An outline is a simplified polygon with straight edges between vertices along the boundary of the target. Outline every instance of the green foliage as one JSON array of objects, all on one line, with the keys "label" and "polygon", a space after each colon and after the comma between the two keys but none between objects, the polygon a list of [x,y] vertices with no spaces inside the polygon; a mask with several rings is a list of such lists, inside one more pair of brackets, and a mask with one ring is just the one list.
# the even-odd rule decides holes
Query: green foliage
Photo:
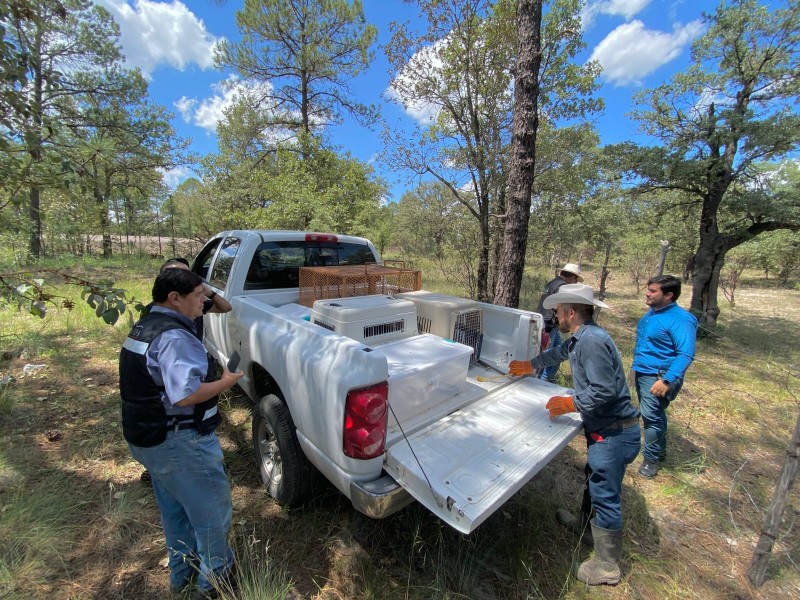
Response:
[{"label": "green foliage", "polygon": [[489,276],[492,242],[490,212],[504,213],[503,153],[509,142],[512,111],[511,75],[509,68],[513,63],[515,33],[512,4],[503,3],[493,4],[485,0],[463,0],[445,3],[427,0],[418,4],[427,30],[416,32],[407,25],[392,24],[392,37],[386,48],[387,58],[392,66],[390,99],[430,115],[430,121],[418,125],[411,131],[384,129],[383,135],[386,148],[386,161],[395,168],[434,178],[448,188],[452,201],[461,203],[476,221],[481,241],[477,246],[477,272],[471,277],[478,282],[477,298],[488,301],[490,295]]},{"label": "green foliage", "polygon": [[435,258],[443,256],[445,245],[454,225],[453,211],[456,204],[450,192],[442,183],[421,183],[413,190],[404,194],[398,203],[395,218],[395,225],[397,232],[396,243],[401,249],[404,255],[424,256]]},{"label": "green foliage", "polygon": [[33,0],[25,3],[15,3],[11,10],[0,11],[4,35],[3,44],[8,54],[2,67],[11,66],[13,74],[9,87],[4,87],[4,99],[10,99],[2,112],[7,129],[3,132],[7,149],[0,167],[4,187],[13,191],[30,184],[47,185],[63,184],[78,162],[76,158],[62,153],[67,126],[76,116],[75,97],[83,92],[109,93],[108,89],[101,91],[98,80],[106,67],[122,59],[118,45],[119,30],[105,9],[95,7],[89,0]]},{"label": "green foliage", "polygon": [[387,203],[379,207],[376,216],[368,226],[365,236],[372,241],[378,251],[382,255],[388,250],[389,244],[393,241],[395,234],[395,220],[397,212],[397,203]]},{"label": "green foliage", "polygon": [[[75,143],[81,162],[76,174],[76,182],[85,193],[78,196],[94,204],[95,219],[87,224],[92,231],[108,236],[112,226],[109,215],[113,212],[122,223],[120,228],[126,233],[143,229],[139,221],[143,206],[162,191],[162,172],[171,169],[183,160],[182,154],[188,142],[178,137],[169,122],[172,116],[164,107],[152,104],[148,99],[146,82],[138,71],[112,71],[103,77],[111,82],[105,86],[117,90],[113,95],[87,95],[80,105],[85,122],[78,132],[80,138]],[[110,256],[110,245],[104,239],[104,256]]]},{"label": "green foliage", "polygon": [[760,269],[768,279],[773,274],[782,285],[787,285],[791,280],[800,278],[800,233],[788,231],[779,231],[762,235],[757,238],[738,247],[731,253],[738,262],[746,261],[746,265]]},{"label": "green foliage", "polygon": [[763,172],[800,148],[800,115],[793,107],[800,96],[800,13],[796,6],[776,7],[751,0],[734,0],[720,5],[713,15],[706,15],[707,32],[692,44],[692,67],[656,89],[641,92],[637,100],[646,107],[633,112],[645,132],[661,141],[660,147],[638,147],[630,142],[616,147],[625,167],[643,190],[666,189],[678,191],[677,202],[693,204],[698,224],[699,239],[694,258],[694,281],[691,307],[701,318],[701,324],[714,327],[717,316],[717,282],[727,251],[767,231],[800,228],[800,199],[796,193],[778,194],[773,186],[763,186]]},{"label": "green foliage", "polygon": [[109,325],[115,325],[121,315],[131,308],[139,314],[143,313],[144,305],[133,297],[129,298],[126,290],[115,286],[112,280],[99,279],[91,281],[70,274],[62,270],[50,268],[41,268],[35,271],[24,271],[0,273],[0,297],[8,305],[15,305],[18,310],[23,310],[43,320],[47,315],[48,305],[61,307],[71,312],[75,307],[75,303],[70,297],[60,294],[51,282],[35,275],[45,275],[64,282],[68,285],[81,287],[81,297],[94,311],[96,316]]},{"label": "green foliage", "polygon": [[376,27],[365,24],[361,0],[328,0],[322,3],[310,0],[245,0],[243,8],[235,15],[241,38],[238,42],[225,41],[216,49],[215,60],[219,66],[232,68],[248,79],[267,84],[261,87],[262,96],[257,105],[269,111],[272,124],[279,128],[308,133],[324,125],[338,121],[342,110],[366,122],[373,121],[375,109],[357,102],[348,93],[349,81],[364,70],[372,59],[371,48],[377,34]]},{"label": "green foliage", "polygon": [[[494,215],[506,215],[508,149],[513,113],[512,70],[518,51],[515,1],[491,2],[484,0],[459,0],[455,2],[420,1],[419,5],[428,29],[417,33],[407,25],[394,25],[386,53],[392,68],[391,99],[416,110],[430,112],[431,120],[412,131],[384,130],[387,162],[395,168],[434,178],[449,188],[452,199],[461,203],[476,221],[481,239],[477,263],[478,297],[486,300],[493,294],[488,285],[491,269],[499,255],[498,246],[502,239],[502,224],[495,223]],[[540,136],[536,140],[535,198],[551,182],[571,180],[573,174],[559,174],[556,170],[579,164],[580,147],[562,143],[568,138],[581,136],[588,126],[562,135],[555,122],[579,119],[601,108],[600,102],[593,98],[598,71],[597,64],[578,65],[573,58],[585,46],[579,32],[578,0],[560,0],[550,3],[543,17],[539,101]],[[552,223],[549,213],[534,221]]]},{"label": "green foliage", "polygon": [[[616,201],[615,188],[603,183],[599,171],[597,149],[599,138],[593,127],[586,125],[557,128],[542,123],[537,140],[536,172],[533,185],[533,197],[529,227],[527,259],[535,265],[550,268],[574,258],[579,247],[584,244],[597,248],[604,248],[608,239],[616,237],[617,233],[613,226],[619,224],[617,210],[611,205]],[[603,209],[613,213],[606,217],[600,216]]]},{"label": "green foliage", "polygon": [[[162,171],[173,167],[186,143],[177,137],[169,124],[172,114],[148,101],[146,81],[138,71],[123,69],[119,41],[119,28],[107,10],[87,0],[30,0],[3,4],[0,14],[0,67],[5,76],[0,109],[0,193],[20,209],[16,216],[21,232],[29,233],[29,254],[33,259],[43,255],[48,217],[52,238],[71,237],[80,232],[110,234],[109,214],[112,210],[129,225],[136,223],[135,201],[152,196],[161,183]],[[47,198],[70,206],[68,221],[48,214]],[[110,239],[104,240],[104,250],[110,254]]]},{"label": "green foliage", "polygon": [[655,273],[659,255],[660,240],[651,232],[638,232],[634,231],[629,233],[621,241],[620,263],[632,282],[634,287],[637,292],[645,286],[647,280]]},{"label": "green foliage", "polygon": [[431,261],[440,273],[445,282],[456,288],[456,294],[477,297],[478,287],[476,277],[480,231],[473,217],[462,204],[454,200],[450,191],[442,183],[421,183],[415,190],[406,193],[399,202],[394,220],[395,244],[401,250],[402,258]]},{"label": "green foliage", "polygon": [[215,213],[219,206],[221,198],[214,198],[212,186],[205,184],[196,178],[191,177],[181,182],[162,207],[169,218],[169,227],[172,234],[177,237],[193,239],[203,243],[219,231],[225,229],[224,224],[219,222]]},{"label": "green foliage", "polygon": [[[231,228],[263,228],[332,231],[355,235],[364,235],[370,232],[379,215],[380,200],[386,195],[385,184],[375,178],[371,167],[347,155],[342,156],[324,147],[318,140],[307,138],[304,154],[298,153],[296,146],[289,145],[275,149],[262,157],[255,157],[249,150],[253,145],[242,146],[237,144],[222,147],[219,155],[207,158],[206,163],[208,186],[195,181],[176,197],[179,222],[197,210],[196,199],[209,208],[203,215],[206,225],[216,231]],[[229,114],[224,126],[231,132],[242,124],[234,121],[246,114],[235,111]]]}]

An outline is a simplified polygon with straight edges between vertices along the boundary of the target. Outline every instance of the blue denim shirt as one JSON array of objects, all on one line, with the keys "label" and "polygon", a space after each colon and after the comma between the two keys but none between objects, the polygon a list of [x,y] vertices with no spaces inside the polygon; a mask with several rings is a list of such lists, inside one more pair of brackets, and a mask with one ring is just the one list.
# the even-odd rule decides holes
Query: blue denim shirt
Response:
[{"label": "blue denim shirt", "polygon": [[662,375],[668,382],[674,382],[683,377],[686,371],[694,359],[696,336],[698,322],[696,317],[672,301],[669,305],[658,309],[650,309],[640,320],[637,326],[637,337],[632,368],[638,373],[646,375]]},{"label": "blue denim shirt", "polygon": [[530,361],[535,370],[556,365],[569,358],[575,392],[573,396],[574,405],[581,415],[587,432],[601,430],[616,422],[639,416],[639,412],[632,403],[627,385],[620,352],[606,331],[597,325],[592,319],[583,323],[568,341],[557,347],[542,353]]},{"label": "blue denim shirt", "polygon": [[[156,384],[165,386],[165,391],[162,395],[162,402],[168,415],[193,415],[194,406],[181,407],[174,405],[195,392],[206,378],[208,367],[205,347],[196,336],[183,329],[171,329],[157,336],[151,343],[146,353],[148,370]],[[178,312],[165,307],[153,306],[151,310],[155,312],[164,312],[180,320],[194,329],[194,324],[192,320]]]}]

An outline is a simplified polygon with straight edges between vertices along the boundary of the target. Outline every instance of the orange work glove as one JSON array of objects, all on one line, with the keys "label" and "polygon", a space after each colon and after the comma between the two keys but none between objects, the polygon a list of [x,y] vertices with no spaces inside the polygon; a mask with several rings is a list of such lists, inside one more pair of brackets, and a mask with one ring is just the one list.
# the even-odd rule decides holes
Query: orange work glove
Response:
[{"label": "orange work glove", "polygon": [[509,375],[515,376],[532,375],[534,372],[530,361],[526,361],[514,360],[509,363]]},{"label": "orange work glove", "polygon": [[572,396],[554,396],[549,399],[546,405],[551,418],[561,415],[577,411],[574,405]]}]

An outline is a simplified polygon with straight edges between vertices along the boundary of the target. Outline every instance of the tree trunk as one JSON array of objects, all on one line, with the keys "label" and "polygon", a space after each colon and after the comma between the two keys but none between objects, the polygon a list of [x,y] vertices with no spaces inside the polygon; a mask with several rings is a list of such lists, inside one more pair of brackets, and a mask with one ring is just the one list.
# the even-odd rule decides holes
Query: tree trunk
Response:
[{"label": "tree trunk", "polygon": [[[40,47],[42,32],[37,28],[36,43],[37,51],[33,53],[30,63],[33,71],[33,102],[31,107],[33,127],[32,136],[34,138],[29,151],[35,167],[30,171],[35,174],[37,170],[35,164],[42,162],[44,152],[43,143],[43,122],[44,118],[43,111],[44,80],[42,70],[42,58],[38,51]],[[30,188],[29,199],[29,216],[31,224],[29,246],[29,256],[33,259],[37,259],[42,256],[42,227],[40,197],[40,188],[35,184]]]},{"label": "tree trunk", "polygon": [[690,310],[698,318],[700,332],[704,329],[714,329],[720,310],[718,306],[718,286],[725,255],[729,249],[726,237],[719,232],[717,214],[728,182],[721,177],[717,177],[712,186],[712,191],[704,198],[699,230],[699,245],[694,257],[692,277],[692,294]]},{"label": "tree trunk", "polygon": [[669,241],[665,240],[661,240],[660,245],[661,244],[659,261],[658,262],[655,275],[659,276],[663,275],[664,270],[666,261],[667,255],[670,249],[670,245]]},{"label": "tree trunk", "polygon": [[480,216],[481,244],[479,255],[476,286],[476,300],[483,302],[488,302],[488,284],[491,234],[489,225],[488,210],[488,203],[486,201],[481,205],[485,207]]},{"label": "tree trunk", "polygon": [[694,267],[695,258],[693,254],[688,260],[684,267],[684,271],[683,275],[684,283],[688,283],[691,282],[691,278]]},{"label": "tree trunk", "polygon": [[725,236],[717,235],[700,246],[695,256],[695,268],[693,272],[692,285],[693,295],[690,309],[698,316],[701,327],[712,329],[716,326],[718,317],[721,311],[718,305],[718,295],[721,272],[728,249]]},{"label": "tree trunk", "polygon": [[103,256],[104,259],[110,259],[113,255],[113,248],[110,230],[110,221],[106,207],[107,205],[104,197],[97,195],[96,199],[100,213],[99,216],[99,222],[102,236],[101,239],[101,244]]},{"label": "tree trunk", "polygon": [[779,481],[750,565],[747,572],[747,578],[755,587],[760,587],[764,579],[772,546],[779,532],[783,515],[798,468],[798,459],[800,452],[800,417],[798,417]]},{"label": "tree trunk", "polygon": [[612,246],[609,242],[606,246],[605,253],[604,262],[601,273],[600,286],[599,285],[598,297],[601,301],[605,298],[606,288],[607,279],[610,274],[610,270],[608,268]]},{"label": "tree trunk", "polygon": [[700,327],[710,329],[716,326],[720,310],[718,304],[718,290],[720,274],[727,249],[724,236],[718,236],[701,243],[695,255],[695,262],[692,277],[692,297],[690,307],[691,311],[698,317]]},{"label": "tree trunk", "polygon": [[40,190],[36,185],[30,188],[29,199],[29,211],[30,227],[29,250],[29,257],[34,260],[39,259],[42,255],[42,226],[40,210]]},{"label": "tree trunk", "polygon": [[519,297],[525,261],[536,153],[536,139],[538,128],[539,77],[541,64],[541,32],[543,0],[517,0],[518,57],[515,69],[515,91],[507,198],[508,206],[504,234],[503,253],[499,268],[495,300],[495,304],[516,308],[519,304]]},{"label": "tree trunk", "polygon": [[[489,285],[489,289],[493,297],[497,287],[497,282],[503,250],[503,240],[504,222],[496,220],[491,224],[491,229],[492,251],[491,249],[492,262],[490,270],[491,278]],[[497,203],[494,212],[496,214],[505,214],[506,208],[505,189],[501,189],[498,194]]]}]

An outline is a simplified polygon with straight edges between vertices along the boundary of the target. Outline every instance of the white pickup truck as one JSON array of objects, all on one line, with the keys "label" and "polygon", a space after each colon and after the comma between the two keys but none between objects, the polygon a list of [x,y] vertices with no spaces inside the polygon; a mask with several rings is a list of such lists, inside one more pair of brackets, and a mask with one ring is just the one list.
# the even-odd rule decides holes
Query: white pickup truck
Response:
[{"label": "white pickup truck", "polygon": [[309,497],[315,467],[363,513],[376,519],[388,516],[416,499],[457,531],[470,533],[560,452],[582,427],[579,417],[570,414],[550,421],[545,405],[548,398],[567,390],[533,378],[505,377],[509,360],[530,358],[540,351],[542,317],[538,314],[425,291],[392,291],[352,297],[321,299],[306,307],[298,303],[300,267],[381,264],[380,256],[369,240],[349,236],[283,231],[251,230],[222,232],[210,240],[199,253],[192,268],[233,305],[231,313],[206,315],[204,343],[222,364],[237,350],[245,376],[238,383],[254,403],[252,426],[255,456],[268,493],[283,505],[298,505]]}]

